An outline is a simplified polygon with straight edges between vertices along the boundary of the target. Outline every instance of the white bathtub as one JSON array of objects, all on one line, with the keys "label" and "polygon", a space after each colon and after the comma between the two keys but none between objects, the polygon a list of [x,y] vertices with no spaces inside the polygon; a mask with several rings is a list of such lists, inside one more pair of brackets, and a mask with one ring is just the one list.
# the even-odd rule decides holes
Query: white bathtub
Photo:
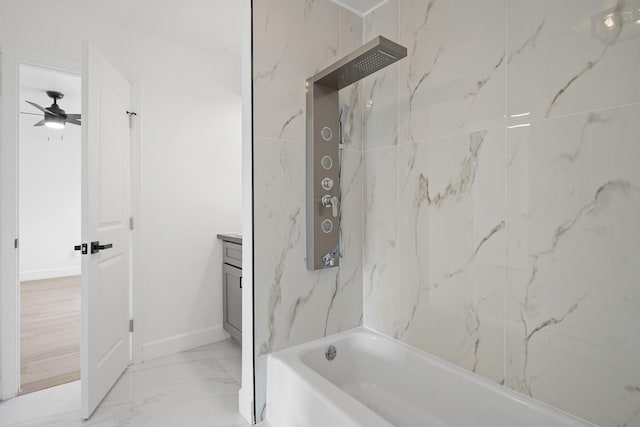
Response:
[{"label": "white bathtub", "polygon": [[[271,427],[300,427],[304,426],[343,427],[359,426],[374,427],[458,426],[499,427],[549,427],[594,426],[446,362],[364,328],[359,328],[271,354],[268,359],[267,401],[266,418]],[[324,355],[329,344],[337,348],[336,357],[330,362]]]}]

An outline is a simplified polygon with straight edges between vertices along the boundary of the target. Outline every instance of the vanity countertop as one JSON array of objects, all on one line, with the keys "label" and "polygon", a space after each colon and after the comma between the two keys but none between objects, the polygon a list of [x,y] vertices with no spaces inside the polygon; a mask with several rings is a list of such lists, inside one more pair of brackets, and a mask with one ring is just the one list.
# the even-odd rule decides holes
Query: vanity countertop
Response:
[{"label": "vanity countertop", "polygon": [[229,233],[221,233],[217,235],[217,238],[221,240],[239,244],[242,244],[242,234],[240,233],[231,232]]}]

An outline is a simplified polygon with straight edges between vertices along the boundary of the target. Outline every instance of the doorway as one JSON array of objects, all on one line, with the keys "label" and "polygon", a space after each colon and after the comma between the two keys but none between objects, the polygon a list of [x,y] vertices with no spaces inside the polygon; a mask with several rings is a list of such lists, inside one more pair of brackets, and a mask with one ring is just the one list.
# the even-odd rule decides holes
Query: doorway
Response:
[{"label": "doorway", "polygon": [[20,317],[20,394],[26,394],[80,379],[81,303],[81,254],[73,248],[81,241],[81,129],[77,120],[64,123],[45,121],[45,117],[50,120],[53,116],[48,113],[54,103],[64,110],[67,115],[81,113],[81,79],[79,75],[21,63],[19,69],[18,179],[18,254]]},{"label": "doorway", "polygon": [[[140,334],[133,331],[131,295],[133,291],[131,275],[131,249],[133,244],[131,226],[131,157],[133,132],[130,117],[132,107],[130,82],[88,43],[83,43],[81,53],[82,65],[62,59],[19,51],[3,45],[2,57],[1,134],[0,150],[2,203],[0,209],[2,243],[0,247],[0,282],[1,304],[2,400],[10,399],[27,390],[21,391],[21,349],[25,343],[21,336],[21,306],[21,288],[27,288],[27,282],[76,277],[62,286],[58,281],[38,284],[48,290],[56,286],[69,289],[81,278],[80,303],[68,294],[62,298],[77,310],[80,304],[80,359],[82,416],[87,419],[130,363],[132,343],[139,343]],[[28,240],[21,215],[21,180],[28,181],[20,169],[21,130],[50,122],[60,128],[81,124],[79,175],[66,169],[80,187],[80,240],[75,230],[67,233],[65,247],[57,261],[66,260],[71,264],[48,264],[43,277],[39,268],[30,269],[19,257],[25,257],[26,245],[21,248],[20,239]],[[67,115],[51,112],[62,107],[54,102],[31,102],[23,107],[20,80],[23,65],[51,71],[61,70],[76,76],[76,81],[81,81],[81,113],[66,103]],[[38,177],[32,187],[45,187],[62,168],[41,169],[55,163],[53,155],[39,156]],[[44,193],[48,203],[34,210],[48,218],[55,216],[53,200],[63,199],[60,188]],[[47,133],[45,143],[63,143],[68,136],[58,133]],[[70,369],[62,373],[58,372],[59,381],[65,381],[77,374],[74,363],[69,362]],[[61,103],[60,89],[46,87],[45,95]],[[76,340],[68,351],[67,360],[73,360],[78,345]],[[64,341],[49,330],[45,335],[58,344]],[[43,236],[36,233],[35,247],[44,246]],[[60,222],[45,225],[46,230],[63,228]],[[77,323],[70,317],[65,320],[77,329]],[[73,332],[67,331],[68,342],[73,342]],[[77,268],[76,254],[80,259],[80,274]],[[71,254],[77,245],[82,253]],[[25,125],[23,116],[29,116],[31,121]],[[47,327],[56,323],[49,318]],[[34,109],[43,116],[33,116]],[[59,368],[61,364],[58,359],[54,365]],[[81,70],[81,79],[76,75]]]}]

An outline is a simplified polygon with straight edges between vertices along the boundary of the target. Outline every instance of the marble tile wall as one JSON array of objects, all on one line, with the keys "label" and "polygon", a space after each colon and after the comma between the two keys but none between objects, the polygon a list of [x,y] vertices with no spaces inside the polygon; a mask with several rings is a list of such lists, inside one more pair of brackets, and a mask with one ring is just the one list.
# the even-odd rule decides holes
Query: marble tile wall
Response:
[{"label": "marble tile wall", "polygon": [[408,47],[407,59],[363,81],[364,230],[363,293],[364,324],[521,392],[602,426],[640,426],[640,243],[640,15],[640,0],[579,0],[392,0],[363,19],[363,42],[381,33]]},{"label": "marble tile wall", "polygon": [[340,92],[340,103],[351,106],[346,127],[343,169],[343,198],[342,202],[344,254],[339,268],[321,271],[310,271],[306,269],[305,154],[305,80],[360,45],[362,41],[362,19],[327,0],[310,1],[290,0],[261,0],[253,2],[253,28],[254,206],[254,338],[256,357],[256,405],[259,420],[264,406],[266,375],[264,367],[265,356],[275,351],[358,326],[362,321],[362,180],[363,168],[361,134],[362,128],[361,87],[357,85]]},{"label": "marble tile wall", "polygon": [[[640,426],[640,328],[640,225],[640,147],[638,133],[640,110],[640,0],[450,0],[391,0],[361,19],[328,1],[254,1],[255,332],[257,360],[273,351],[363,324],[602,426]],[[345,162],[345,257],[339,270],[310,272],[305,269],[304,142],[304,79],[380,33],[408,47],[408,57],[341,93],[341,102],[350,105]],[[257,376],[257,394],[265,379]]]}]

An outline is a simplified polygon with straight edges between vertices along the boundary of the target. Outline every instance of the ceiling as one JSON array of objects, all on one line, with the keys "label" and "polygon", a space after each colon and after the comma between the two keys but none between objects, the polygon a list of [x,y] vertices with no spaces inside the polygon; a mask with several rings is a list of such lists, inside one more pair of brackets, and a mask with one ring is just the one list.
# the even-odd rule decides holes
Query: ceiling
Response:
[{"label": "ceiling", "polygon": [[80,113],[81,107],[81,76],[55,70],[27,65],[22,64],[20,67],[20,111],[39,113],[36,108],[23,102],[27,100],[34,102],[44,107],[51,105],[53,101],[45,93],[46,90],[53,90],[61,92],[66,96],[59,102],[62,108],[69,113]]},{"label": "ceiling", "polygon": [[73,2],[81,13],[110,23],[123,29],[158,36],[212,52],[221,49],[239,60],[241,48],[241,37],[243,2],[238,0],[188,0],[184,1],[168,0],[111,0],[109,1],[87,1]]}]

